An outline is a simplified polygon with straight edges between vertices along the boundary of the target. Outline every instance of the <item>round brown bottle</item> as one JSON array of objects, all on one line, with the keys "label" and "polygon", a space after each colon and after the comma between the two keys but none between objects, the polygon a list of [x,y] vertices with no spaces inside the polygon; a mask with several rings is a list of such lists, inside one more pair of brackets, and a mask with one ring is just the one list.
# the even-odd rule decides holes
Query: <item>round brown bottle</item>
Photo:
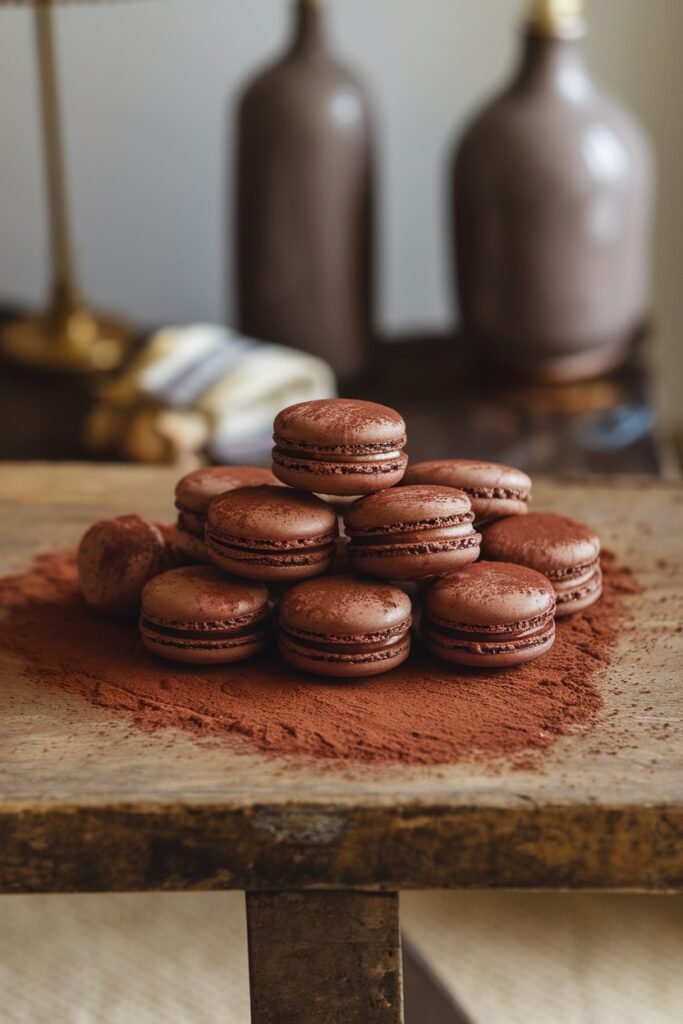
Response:
[{"label": "round brown bottle", "polygon": [[368,355],[372,311],[372,159],[368,106],[364,92],[354,77],[336,62],[326,44],[320,0],[296,0],[294,7],[294,37],[285,55],[249,84],[239,103],[237,129],[236,222],[237,319],[239,328],[249,336],[299,348],[326,359],[343,382],[361,374]]},{"label": "round brown bottle", "polygon": [[525,27],[521,65],[509,86],[474,119],[455,152],[453,186],[457,289],[464,333],[482,360],[533,376],[553,380],[574,380],[597,374],[618,363],[645,318],[649,296],[650,235],[652,214],[653,168],[649,144],[633,117],[594,84],[584,62],[581,41],[585,31],[580,0],[542,0],[534,3]]}]

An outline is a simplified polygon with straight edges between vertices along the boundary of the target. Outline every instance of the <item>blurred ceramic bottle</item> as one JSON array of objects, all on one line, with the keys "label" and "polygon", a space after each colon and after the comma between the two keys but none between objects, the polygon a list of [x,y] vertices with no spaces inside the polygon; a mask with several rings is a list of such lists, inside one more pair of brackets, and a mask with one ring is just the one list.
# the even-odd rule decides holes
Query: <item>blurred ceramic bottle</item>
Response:
[{"label": "blurred ceramic bottle", "polygon": [[285,55],[248,85],[239,104],[237,119],[236,218],[236,291],[239,328],[250,336],[297,347],[328,360],[342,382],[360,375],[367,359],[371,331],[373,276],[372,155],[368,103],[360,84],[331,54],[325,38],[321,0],[294,0],[294,35]]},{"label": "blurred ceramic bottle", "polygon": [[573,380],[598,374],[617,364],[645,319],[649,300],[650,242],[653,199],[653,163],[648,141],[632,116],[594,84],[584,62],[581,41],[585,33],[581,0],[542,0],[533,4],[525,25],[521,63],[510,85],[474,119],[455,152],[453,186],[457,288],[463,329],[480,359],[544,379]]}]

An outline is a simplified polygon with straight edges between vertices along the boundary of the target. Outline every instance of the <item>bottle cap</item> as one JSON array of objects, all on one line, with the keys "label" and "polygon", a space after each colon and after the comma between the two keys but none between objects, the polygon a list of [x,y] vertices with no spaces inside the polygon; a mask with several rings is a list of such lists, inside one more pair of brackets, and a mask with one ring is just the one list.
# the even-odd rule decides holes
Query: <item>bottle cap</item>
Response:
[{"label": "bottle cap", "polygon": [[570,39],[577,38],[583,35],[585,31],[584,10],[584,0],[532,0],[526,20],[527,28],[538,34],[556,38]]}]

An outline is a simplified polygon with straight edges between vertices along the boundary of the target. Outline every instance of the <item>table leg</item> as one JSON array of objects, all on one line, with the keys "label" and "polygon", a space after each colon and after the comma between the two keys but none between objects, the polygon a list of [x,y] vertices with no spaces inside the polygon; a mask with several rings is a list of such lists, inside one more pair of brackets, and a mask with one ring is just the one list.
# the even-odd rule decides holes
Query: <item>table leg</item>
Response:
[{"label": "table leg", "polygon": [[311,891],[305,892],[247,893],[247,908],[252,1024],[403,1024],[402,973],[397,893],[380,893]]}]

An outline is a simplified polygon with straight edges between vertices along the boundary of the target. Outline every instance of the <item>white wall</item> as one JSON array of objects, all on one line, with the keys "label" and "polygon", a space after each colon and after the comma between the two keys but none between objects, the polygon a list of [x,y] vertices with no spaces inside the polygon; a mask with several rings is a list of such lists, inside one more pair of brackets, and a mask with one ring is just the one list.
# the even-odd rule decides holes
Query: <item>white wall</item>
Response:
[{"label": "white wall", "polygon": [[[239,84],[282,43],[288,17],[286,0],[132,0],[128,3],[68,5],[57,11],[73,217],[83,288],[90,298],[147,322],[230,317],[224,211],[231,101]],[[389,329],[436,326],[448,320],[450,303],[444,238],[443,167],[446,150],[465,117],[506,77],[514,57],[521,0],[332,0],[332,23],[337,49],[362,72],[373,93],[381,137],[381,317]],[[661,167],[655,310],[661,326],[659,353],[665,364],[663,405],[670,418],[681,408],[678,396],[683,380],[683,289],[680,274],[683,216],[680,165],[683,152],[683,61],[683,0],[594,0],[589,11],[592,29],[588,47],[594,72],[639,113],[655,142]],[[0,4],[0,297],[37,301],[47,285],[46,240],[30,12]]]}]

